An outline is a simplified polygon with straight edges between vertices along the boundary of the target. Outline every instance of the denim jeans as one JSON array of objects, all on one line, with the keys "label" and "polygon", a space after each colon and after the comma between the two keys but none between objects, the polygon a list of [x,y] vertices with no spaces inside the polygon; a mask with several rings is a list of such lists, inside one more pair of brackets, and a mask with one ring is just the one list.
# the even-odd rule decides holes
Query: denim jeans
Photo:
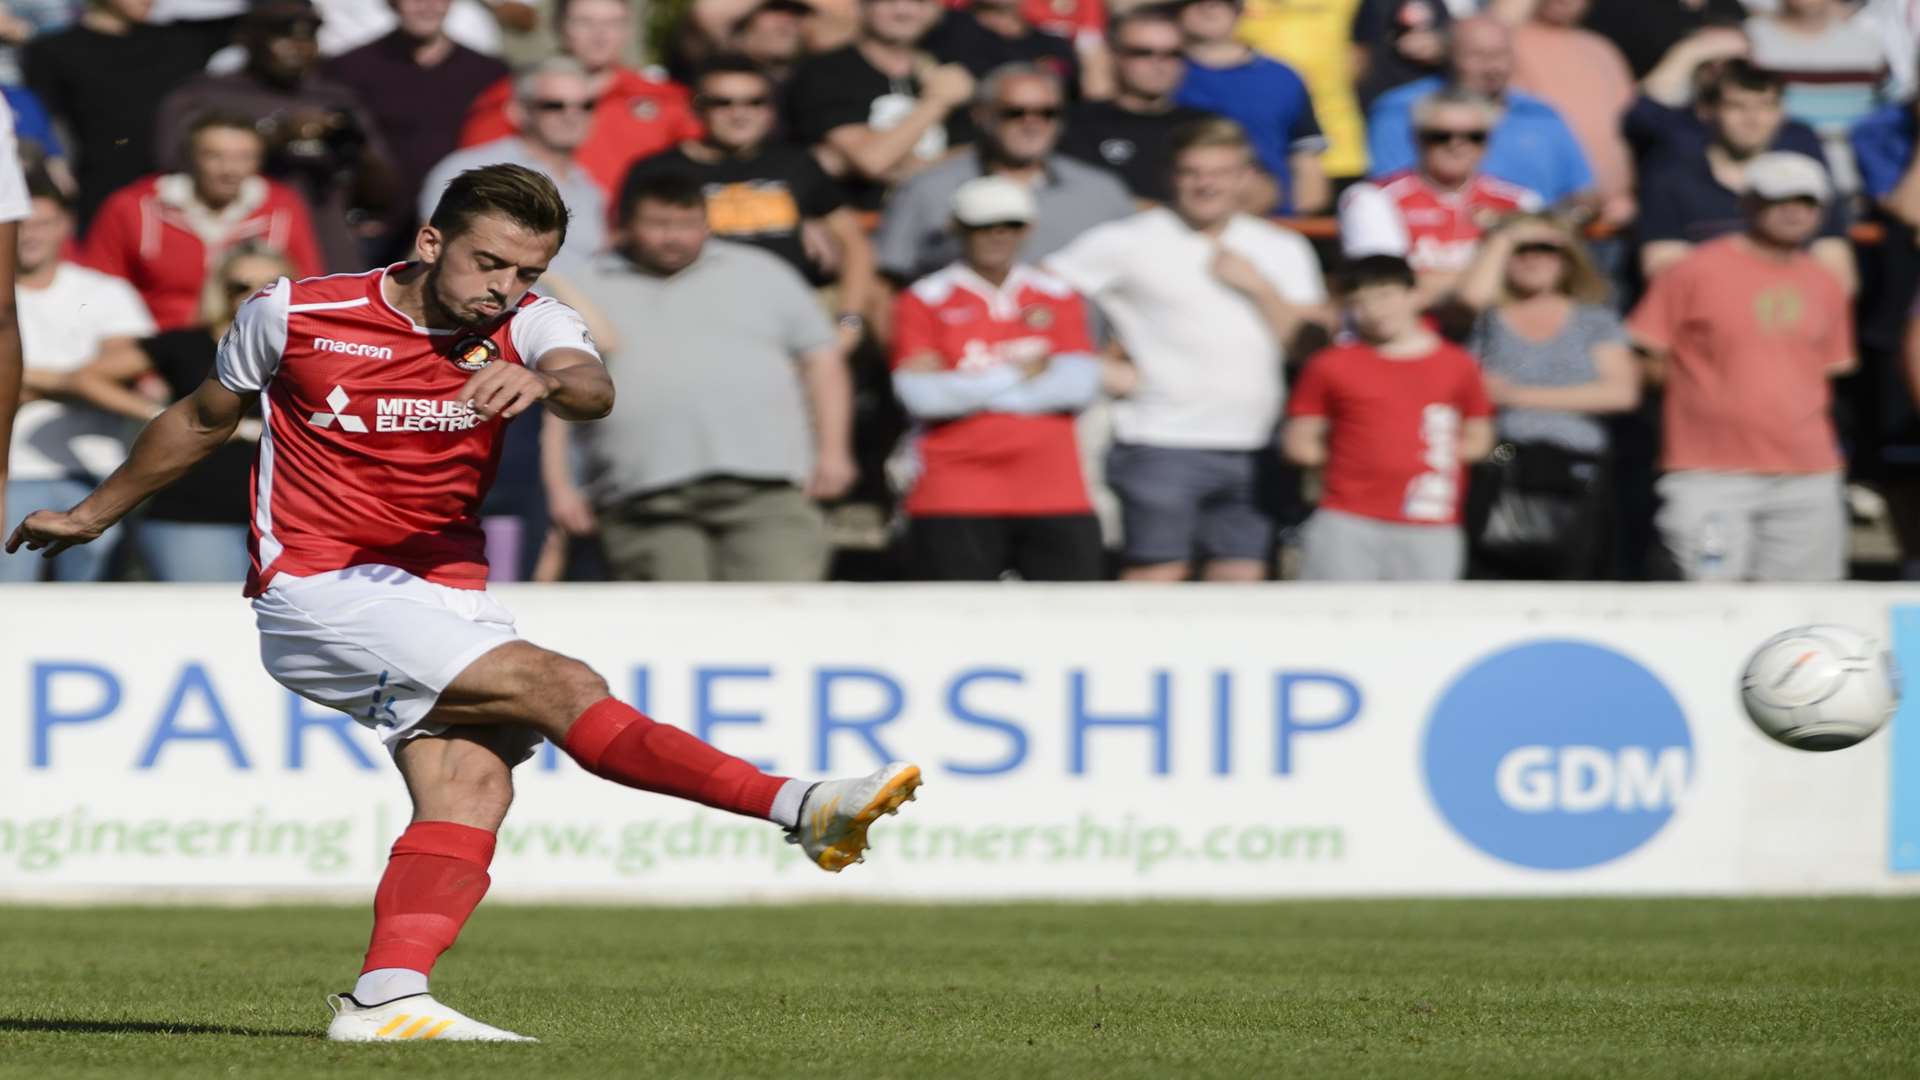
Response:
[{"label": "denim jeans", "polygon": [[[89,544],[74,546],[52,560],[43,559],[41,552],[30,552],[24,546],[11,556],[0,550],[0,583],[28,583],[46,580],[65,582],[99,581],[106,568],[121,533],[117,525]],[[5,506],[6,520],[5,533],[10,536],[14,527],[30,513],[40,510],[66,511],[92,491],[94,485],[88,480],[59,479],[55,480],[12,480],[7,484]]]},{"label": "denim jeans", "polygon": [[242,582],[250,569],[247,525],[166,521],[147,519],[138,524],[133,537],[137,549],[154,580],[166,582]]}]

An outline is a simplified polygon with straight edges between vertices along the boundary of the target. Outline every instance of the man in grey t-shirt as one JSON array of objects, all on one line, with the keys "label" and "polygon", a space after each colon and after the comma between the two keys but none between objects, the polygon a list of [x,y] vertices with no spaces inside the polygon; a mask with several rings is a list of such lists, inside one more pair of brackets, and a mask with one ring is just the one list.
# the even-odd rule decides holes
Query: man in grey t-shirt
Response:
[{"label": "man in grey t-shirt", "polygon": [[[850,448],[851,383],[834,328],[803,279],[780,258],[750,246],[709,239],[703,186],[691,177],[669,171],[630,185],[613,248],[568,282],[606,317],[616,340],[603,349],[618,392],[612,414],[579,430],[586,458],[587,489],[614,577],[624,580],[799,581],[823,577],[827,553],[824,525],[813,500],[842,496],[856,476]],[[578,492],[550,491],[560,523],[585,515]]]}]

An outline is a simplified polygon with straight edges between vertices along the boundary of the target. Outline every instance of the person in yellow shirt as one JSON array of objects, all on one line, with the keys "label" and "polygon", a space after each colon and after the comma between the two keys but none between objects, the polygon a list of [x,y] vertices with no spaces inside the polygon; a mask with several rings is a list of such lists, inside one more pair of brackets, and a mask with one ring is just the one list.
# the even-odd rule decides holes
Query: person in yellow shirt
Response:
[{"label": "person in yellow shirt", "polygon": [[1247,0],[1236,35],[1249,46],[1294,68],[1308,85],[1315,114],[1330,145],[1321,159],[1327,176],[1338,179],[1364,176],[1368,167],[1364,123],[1355,92],[1357,75],[1353,63],[1352,26],[1361,0]]}]

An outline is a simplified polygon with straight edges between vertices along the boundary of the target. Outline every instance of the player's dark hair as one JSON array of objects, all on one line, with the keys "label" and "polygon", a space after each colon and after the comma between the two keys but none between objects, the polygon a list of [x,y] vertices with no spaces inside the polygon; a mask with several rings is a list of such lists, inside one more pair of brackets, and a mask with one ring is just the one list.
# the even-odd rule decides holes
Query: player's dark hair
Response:
[{"label": "player's dark hair", "polygon": [[1735,58],[1726,62],[1715,76],[1701,88],[1698,96],[1701,104],[1711,106],[1719,104],[1727,90],[1732,89],[1769,94],[1777,97],[1784,94],[1785,82],[1780,74],[1760,67],[1745,59]]},{"label": "player's dark hair", "polygon": [[1400,256],[1378,254],[1359,257],[1344,264],[1333,276],[1333,285],[1336,292],[1342,295],[1348,295],[1361,289],[1381,285],[1399,285],[1412,290],[1416,281],[1414,272],[1408,261]]},{"label": "player's dark hair", "polygon": [[559,244],[564,244],[570,215],[566,203],[551,180],[542,173],[519,165],[499,164],[464,171],[455,177],[441,196],[428,223],[450,240],[466,231],[477,216],[490,213],[501,215],[536,234],[555,233]]},{"label": "player's dark hair", "polygon": [[691,84],[697,93],[702,91],[706,79],[713,76],[726,75],[739,75],[755,77],[763,81],[771,88],[773,84],[772,76],[763,68],[747,57],[736,54],[727,53],[714,56],[701,65]]},{"label": "player's dark hair", "polygon": [[35,168],[25,172],[26,188],[29,199],[45,199],[55,203],[64,211],[71,212],[73,208],[72,200],[54,181],[44,168]]},{"label": "player's dark hair", "polygon": [[623,189],[619,217],[620,222],[623,226],[632,220],[642,202],[651,201],[669,206],[687,208],[705,206],[705,189],[701,180],[687,171],[666,169],[629,178]]}]

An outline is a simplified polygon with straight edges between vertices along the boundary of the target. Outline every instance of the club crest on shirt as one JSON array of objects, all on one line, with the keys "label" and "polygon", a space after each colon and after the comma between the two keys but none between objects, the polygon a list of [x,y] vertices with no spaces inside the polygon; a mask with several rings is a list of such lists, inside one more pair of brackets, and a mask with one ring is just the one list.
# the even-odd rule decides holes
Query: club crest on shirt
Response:
[{"label": "club crest on shirt", "polygon": [[499,346],[489,338],[475,336],[461,339],[449,354],[449,358],[454,365],[464,371],[479,371],[500,357],[501,351]]},{"label": "club crest on shirt", "polygon": [[660,111],[657,103],[649,99],[637,99],[631,103],[631,114],[635,119],[645,122],[651,122],[657,118]]},{"label": "club crest on shirt", "polygon": [[1025,309],[1021,316],[1023,322],[1032,329],[1041,330],[1048,328],[1053,324],[1055,316],[1051,309],[1041,306],[1033,306]]}]

